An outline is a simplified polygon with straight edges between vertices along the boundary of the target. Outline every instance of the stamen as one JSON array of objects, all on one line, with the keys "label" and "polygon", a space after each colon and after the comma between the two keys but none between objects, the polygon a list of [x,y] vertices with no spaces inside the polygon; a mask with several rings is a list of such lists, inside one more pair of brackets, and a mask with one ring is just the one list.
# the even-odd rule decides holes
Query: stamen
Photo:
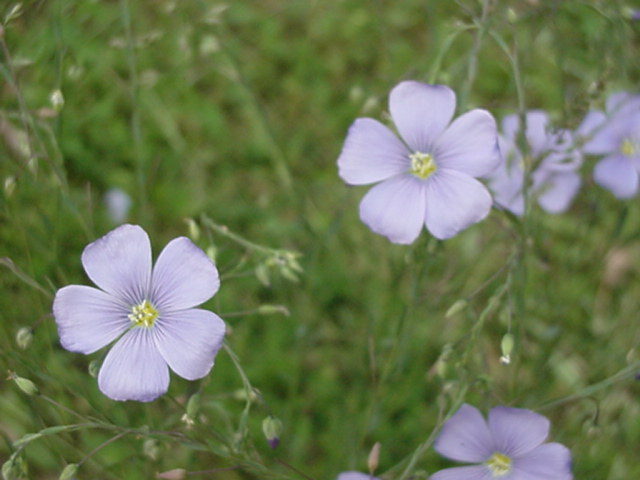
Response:
[{"label": "stamen", "polygon": [[492,473],[494,478],[503,476],[507,474],[511,471],[511,458],[499,452],[495,452],[491,457],[486,463]]},{"label": "stamen", "polygon": [[410,173],[423,180],[429,177],[437,170],[437,166],[432,155],[418,151],[409,155],[411,162],[411,166]]},{"label": "stamen", "polygon": [[636,155],[636,154],[638,150],[638,144],[631,139],[624,139],[624,141],[623,141],[620,149],[622,154],[630,157]]},{"label": "stamen", "polygon": [[141,304],[137,305],[132,308],[132,313],[128,315],[129,318],[134,325],[140,327],[152,327],[159,314],[157,310],[148,300],[144,300]]}]

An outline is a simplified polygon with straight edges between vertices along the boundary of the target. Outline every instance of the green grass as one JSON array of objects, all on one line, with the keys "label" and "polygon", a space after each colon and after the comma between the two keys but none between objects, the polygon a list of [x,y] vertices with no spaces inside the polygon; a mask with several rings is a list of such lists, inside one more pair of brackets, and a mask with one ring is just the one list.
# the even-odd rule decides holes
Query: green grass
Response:
[{"label": "green grass", "polygon": [[[74,425],[33,440],[21,452],[32,479],[56,478],[67,463],[82,463],[77,478],[143,480],[176,467],[192,472],[238,466],[211,479],[303,478],[282,461],[315,479],[331,479],[347,469],[366,471],[366,458],[374,442],[382,442],[379,474],[384,480],[421,478],[451,464],[430,449],[431,434],[463,400],[485,411],[498,404],[535,409],[552,419],[552,438],[573,450],[575,478],[616,480],[638,478],[637,446],[640,441],[640,384],[632,377],[638,366],[640,287],[638,280],[640,213],[636,199],[619,201],[591,181],[593,158],[584,163],[583,187],[569,212],[555,217],[536,209],[521,224],[495,210],[486,221],[443,243],[424,235],[412,246],[397,246],[371,232],[358,219],[358,202],[367,189],[346,187],[337,174],[336,162],[349,125],[360,115],[385,120],[388,91],[403,78],[447,84],[459,94],[459,112],[481,106],[498,117],[529,108],[547,109],[557,126],[575,128],[589,108],[601,108],[609,92],[634,89],[640,79],[638,23],[628,20],[629,1],[493,1],[483,17],[482,2],[469,0],[343,1],[157,1],[29,0],[22,3],[21,14],[5,23],[0,60],[0,176],[5,186],[0,195],[0,256],[10,259],[0,273],[0,460],[7,461],[20,437],[49,427]],[[169,394],[150,404],[117,403],[102,395],[88,369],[105,351],[86,357],[61,349],[50,305],[56,289],[71,283],[89,284],[79,261],[83,247],[113,228],[102,199],[106,191],[118,186],[134,199],[129,219],[149,231],[156,255],[171,238],[190,233],[186,219],[193,218],[201,231],[195,242],[204,249],[215,248],[223,286],[207,306],[227,320],[229,351],[221,351],[209,378],[190,383],[173,375]],[[275,251],[298,252],[303,271],[295,283],[269,264]],[[271,413],[284,423],[280,447],[273,453],[262,435],[261,421]],[[499,364],[501,338],[510,328],[516,339],[511,366]],[[9,370],[36,383],[41,394],[29,397],[7,378]],[[182,419],[189,397],[199,391],[202,405],[191,428]],[[33,342],[23,350],[14,340],[20,327],[33,328]],[[51,111],[50,94],[60,88],[66,101],[59,113]],[[467,309],[447,318],[444,314],[458,299],[468,299]],[[259,313],[263,305],[283,305],[291,315]],[[270,283],[260,282],[255,270],[269,271]],[[11,10],[12,2],[0,5],[0,19]],[[221,233],[222,224],[240,239]]]}]

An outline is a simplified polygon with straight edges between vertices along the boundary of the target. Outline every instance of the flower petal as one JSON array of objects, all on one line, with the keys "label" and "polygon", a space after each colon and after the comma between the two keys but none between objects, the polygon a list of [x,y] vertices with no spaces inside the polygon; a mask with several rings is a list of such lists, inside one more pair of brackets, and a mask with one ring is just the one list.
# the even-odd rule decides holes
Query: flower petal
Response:
[{"label": "flower petal", "polygon": [[489,413],[488,423],[495,442],[495,449],[512,458],[518,457],[531,451],[540,445],[548,436],[550,423],[547,418],[530,410],[506,407],[494,407]]},{"label": "flower petal", "polygon": [[430,476],[428,480],[490,480],[494,478],[488,467],[479,465],[477,466],[467,466],[450,468],[438,471]]},{"label": "flower petal", "polygon": [[514,477],[523,480],[538,480],[542,479],[565,480],[573,480],[571,453],[568,448],[558,443],[546,443],[529,452],[525,455],[514,459],[513,466]]},{"label": "flower petal", "polygon": [[353,471],[349,471],[347,472],[340,473],[336,480],[379,480],[378,478],[370,475],[359,472]]},{"label": "flower petal", "polygon": [[491,196],[485,186],[475,179],[463,173],[453,170],[440,169],[427,181],[426,196],[426,206],[425,223],[427,228],[435,238],[444,239],[451,238],[461,231],[482,220],[487,216],[491,208],[492,202]]},{"label": "flower petal", "polygon": [[219,278],[217,269],[208,256],[187,237],[178,237],[167,244],[157,259],[152,276],[152,288],[151,299],[162,315],[175,311],[193,307],[206,301],[216,293],[219,287]]},{"label": "flower petal", "polygon": [[391,130],[378,121],[368,118],[360,118],[355,121],[350,128],[341,153],[338,159],[339,175],[347,183],[353,185],[363,185],[378,182],[408,171],[410,167],[409,152],[406,147]]},{"label": "flower petal", "polygon": [[424,153],[432,153],[433,144],[436,139],[445,129],[453,117],[456,105],[456,99],[455,94],[449,87],[441,85],[431,85],[413,81],[406,81],[400,83],[391,91],[389,101],[390,112],[394,122],[400,134],[412,150]]},{"label": "flower petal", "polygon": [[386,236],[392,242],[402,244],[410,244],[419,236],[422,226],[425,213],[425,203],[424,182],[410,175],[401,175],[385,181],[375,186],[365,195],[360,205],[360,219],[376,233]]},{"label": "flower petal", "polygon": [[457,170],[474,177],[486,176],[495,170],[500,162],[498,146],[497,128],[495,120],[491,114],[484,110],[477,109],[466,113],[457,118],[444,132],[437,140],[433,154],[438,165],[444,168]]},{"label": "flower petal", "polygon": [[638,190],[638,173],[629,159],[622,155],[615,155],[606,157],[597,163],[594,169],[594,179],[596,183],[612,192],[617,198],[626,199],[635,196]]},{"label": "flower petal", "polygon": [[105,395],[114,400],[134,400],[142,402],[152,401],[167,391],[169,384],[169,372],[166,364],[155,345],[152,335],[148,328],[143,327],[132,329],[121,338],[108,353],[98,375],[98,384],[100,389]]},{"label": "flower petal", "polygon": [[477,408],[464,403],[460,408],[444,425],[441,432],[434,445],[435,450],[440,454],[450,459],[465,462],[483,462],[489,459],[495,449],[491,433],[483,417]]},{"label": "flower petal", "polygon": [[[547,130],[548,122],[548,116],[544,111],[538,110],[533,110],[526,113],[525,119],[526,123],[525,135],[533,156],[537,157],[546,152],[551,148],[551,140]],[[521,130],[519,115],[513,114],[503,118],[502,124],[503,132],[506,138],[517,144],[520,128]]]},{"label": "flower petal", "polygon": [[62,346],[70,351],[89,354],[98,350],[113,341],[130,327],[128,316],[129,310],[111,295],[92,287],[76,285],[71,285],[62,288],[57,291],[53,304],[53,311]]},{"label": "flower petal", "polygon": [[541,188],[538,194],[538,202],[543,209],[550,213],[557,214],[566,211],[580,188],[581,180],[580,176],[574,172],[561,172],[552,174]]},{"label": "flower petal", "polygon": [[155,343],[161,355],[172,370],[185,379],[193,380],[201,378],[208,374],[214,363],[214,357],[222,345],[225,333],[225,324],[217,315],[209,311],[198,309],[190,309],[161,316],[152,329]]},{"label": "flower petal", "polygon": [[82,263],[89,278],[100,288],[132,305],[138,304],[147,297],[151,268],[151,247],[149,238],[145,231],[139,226],[125,224],[115,229],[87,246],[84,250],[82,256]]}]

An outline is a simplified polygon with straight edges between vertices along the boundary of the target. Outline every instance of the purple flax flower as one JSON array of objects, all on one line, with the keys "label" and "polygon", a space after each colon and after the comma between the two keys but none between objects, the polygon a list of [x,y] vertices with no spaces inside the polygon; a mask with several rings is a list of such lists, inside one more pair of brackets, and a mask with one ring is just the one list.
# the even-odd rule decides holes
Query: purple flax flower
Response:
[{"label": "purple flax flower", "polygon": [[355,471],[342,472],[338,477],[337,480],[379,480],[379,478],[373,476],[368,474],[362,473]]},{"label": "purple flax flower", "polygon": [[82,262],[87,275],[100,289],[78,285],[63,286],[56,294],[53,308],[62,346],[69,351],[90,354],[118,339],[106,356],[98,376],[99,389],[107,396],[115,400],[135,400],[145,402],[153,400],[167,391],[169,383],[169,367],[180,376],[189,380],[199,379],[207,375],[212,367],[215,355],[222,345],[225,332],[225,323],[214,313],[194,307],[204,302],[214,295],[219,287],[218,273],[215,266],[202,250],[185,237],[175,238],[164,248],[152,270],[151,247],[149,238],[141,226],[123,225],[85,247],[82,256]]},{"label": "purple flax flower", "polygon": [[338,162],[339,174],[344,181],[352,185],[379,183],[367,192],[360,205],[360,217],[373,231],[385,236],[395,243],[410,244],[418,237],[424,225],[435,238],[446,239],[486,217],[490,210],[492,202],[489,192],[476,178],[488,175],[498,166],[497,129],[494,118],[487,111],[478,109],[467,112],[451,123],[456,105],[455,93],[446,86],[425,84],[413,81],[399,83],[391,92],[389,102],[390,113],[401,139],[380,122],[370,118],[359,118],[351,126]]},{"label": "purple flax flower", "polygon": [[516,145],[520,127],[518,115],[508,115],[503,120],[502,127],[503,133],[500,137],[500,147],[502,162],[490,179],[490,187],[494,195],[494,200],[497,206],[506,209],[519,216],[524,215],[524,161],[532,162],[536,165],[531,175],[530,195],[535,198],[543,209],[550,213],[561,213],[568,209],[580,186],[581,180],[576,170],[580,167],[582,160],[580,153],[573,148],[573,139],[571,133],[567,130],[550,131],[547,114],[541,111],[531,111],[526,114],[526,126],[525,137],[528,144],[530,157],[525,159]]},{"label": "purple flax flower", "polygon": [[606,112],[598,111],[589,112],[578,129],[578,133],[586,140],[583,146],[584,153],[603,157],[594,167],[594,179],[596,183],[612,192],[617,197],[623,199],[630,198],[636,195],[640,184],[639,180],[640,168],[640,96],[624,92],[619,92],[612,95],[607,99]]},{"label": "purple flax flower", "polygon": [[543,443],[548,436],[550,423],[547,418],[530,410],[504,407],[491,408],[487,423],[478,410],[470,405],[464,404],[445,424],[435,444],[435,450],[442,455],[456,461],[473,463],[477,465],[450,468],[439,471],[431,476],[429,480],[489,480],[493,479],[508,480],[571,480],[571,453],[566,447],[558,443]]}]

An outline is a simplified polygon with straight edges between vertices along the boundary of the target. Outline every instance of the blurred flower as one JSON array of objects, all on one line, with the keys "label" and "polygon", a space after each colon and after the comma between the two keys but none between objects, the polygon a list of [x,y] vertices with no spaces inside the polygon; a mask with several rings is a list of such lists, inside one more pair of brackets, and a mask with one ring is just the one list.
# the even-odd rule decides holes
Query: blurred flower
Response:
[{"label": "blurred flower", "polygon": [[337,478],[337,480],[379,480],[379,478],[371,475],[354,471],[347,471],[349,472],[344,472],[340,474]]},{"label": "blurred flower", "polygon": [[216,353],[221,348],[225,331],[224,322],[214,313],[193,307],[211,298],[219,288],[218,272],[215,266],[202,250],[185,237],[175,238],[164,248],[152,270],[150,239],[140,226],[122,225],[86,247],[82,255],[82,262],[87,275],[100,289],[86,286],[72,285],[61,288],[56,294],[53,307],[62,346],[68,350],[85,354],[90,354],[118,339],[107,355],[98,375],[98,382],[101,392],[115,400],[135,400],[145,402],[153,400],[167,391],[169,383],[169,367],[180,376],[189,380],[199,379],[207,375],[212,367]]},{"label": "blurred flower", "polygon": [[589,112],[578,129],[578,133],[582,136],[585,142],[582,148],[584,153],[603,157],[596,165],[594,169],[594,179],[596,183],[612,192],[617,198],[631,198],[638,192],[640,167],[640,96],[624,92],[618,92],[609,97],[606,104],[606,112],[596,111]]},{"label": "blurred flower", "polygon": [[116,224],[120,224],[127,220],[129,210],[132,204],[132,201],[129,195],[120,188],[112,188],[105,193],[104,197],[104,201],[106,205],[108,215],[112,222]]},{"label": "blurred flower", "polygon": [[494,195],[495,205],[519,216],[524,215],[525,162],[533,162],[533,169],[531,175],[531,184],[528,191],[544,210],[550,213],[561,213],[568,209],[581,184],[581,180],[577,170],[583,161],[579,152],[573,148],[573,135],[567,130],[550,131],[547,113],[534,110],[526,113],[526,128],[524,134],[529,150],[529,157],[525,158],[517,145],[518,136],[521,129],[518,115],[509,115],[504,118],[502,124],[503,135],[500,136],[501,165],[490,178],[490,188]]},{"label": "blurred flower", "polygon": [[487,423],[478,410],[470,405],[464,404],[445,424],[435,443],[435,451],[452,460],[480,464],[471,466],[455,467],[442,470],[432,475],[430,480],[488,480],[498,478],[506,480],[571,480],[571,453],[566,447],[558,443],[543,443],[549,434],[549,421],[543,416],[529,410],[505,407],[496,407],[491,409]]},{"label": "blurred flower", "polygon": [[415,241],[424,225],[434,237],[441,239],[450,238],[471,225],[484,219],[490,211],[492,201],[488,190],[476,178],[490,174],[499,163],[497,144],[497,130],[494,118],[487,111],[478,109],[467,112],[451,123],[456,105],[455,93],[446,86],[425,84],[413,81],[399,83],[391,92],[389,102],[390,112],[402,140],[383,124],[371,118],[359,118],[351,126],[338,161],[339,173],[344,181],[352,185],[378,184],[367,193],[360,204],[360,217],[373,231],[385,236],[394,243],[409,244]]}]

